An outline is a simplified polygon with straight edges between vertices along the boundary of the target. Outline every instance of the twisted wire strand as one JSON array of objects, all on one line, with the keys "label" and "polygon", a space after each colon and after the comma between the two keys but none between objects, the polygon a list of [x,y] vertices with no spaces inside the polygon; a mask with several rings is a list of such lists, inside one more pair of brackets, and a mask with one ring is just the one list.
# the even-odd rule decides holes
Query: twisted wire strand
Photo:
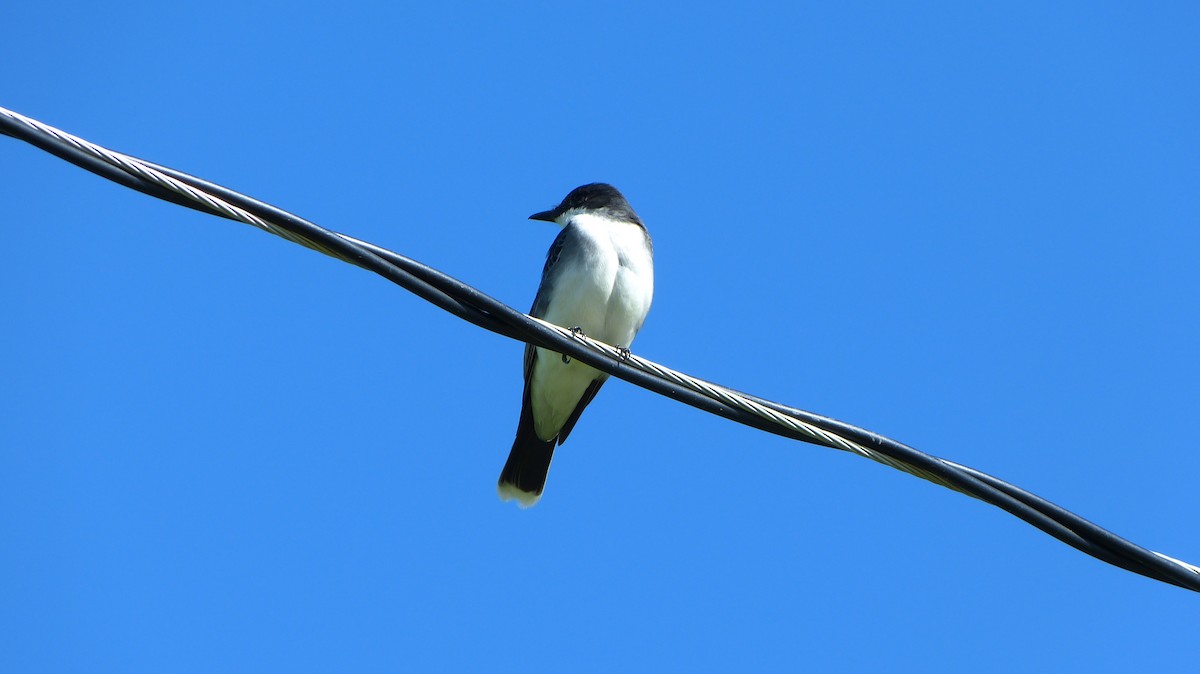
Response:
[{"label": "twisted wire strand", "polygon": [[848,424],[745,394],[671,369],[599,341],[518,312],[458,280],[384,248],[318,226],[272,206],[182,172],[107,149],[0,106],[0,133],[19,138],[95,173],[155,197],[249,225],[334,258],[374,271],[438,306],[488,330],[578,358],[596,368],[701,409],[761,429],[814,444],[850,452],[1002,508],[1075,548],[1116,566],[1184,588],[1200,591],[1200,567],[1135,545],[1039,497],[975,469],[923,453],[889,439]]},{"label": "twisted wire strand", "polygon": [[341,255],[315,242],[273,224],[223,200],[164,174],[135,158],[102,147],[63,131],[9,110],[0,108],[1,114],[69,145],[79,151],[111,164],[129,173],[205,206],[210,211],[232,220],[243,222],[290,241],[338,259],[344,259]]},{"label": "twisted wire strand", "polygon": [[792,416],[780,413],[725,387],[705,381],[645,359],[579,333],[531,316],[530,318],[568,338],[577,340],[597,352],[684,387],[706,396],[755,415],[771,423],[781,426],[801,435],[811,443],[852,453],[978,499],[974,494],[931,473],[873,450],[853,441]]}]

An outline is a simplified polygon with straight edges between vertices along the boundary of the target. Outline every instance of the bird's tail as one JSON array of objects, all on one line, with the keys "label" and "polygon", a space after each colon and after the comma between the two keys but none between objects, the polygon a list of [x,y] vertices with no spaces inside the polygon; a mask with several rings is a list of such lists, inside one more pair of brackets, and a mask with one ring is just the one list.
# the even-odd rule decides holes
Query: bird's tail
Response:
[{"label": "bird's tail", "polygon": [[545,485],[557,438],[546,441],[540,439],[535,432],[530,403],[527,398],[523,405],[515,440],[498,482],[498,493],[502,500],[516,499],[522,507],[529,507],[535,504],[541,496]]}]

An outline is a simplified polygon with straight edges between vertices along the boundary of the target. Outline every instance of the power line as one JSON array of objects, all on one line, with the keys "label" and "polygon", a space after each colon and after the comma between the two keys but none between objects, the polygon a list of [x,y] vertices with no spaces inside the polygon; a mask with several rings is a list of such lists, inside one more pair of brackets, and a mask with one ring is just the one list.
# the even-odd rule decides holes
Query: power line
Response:
[{"label": "power line", "polygon": [[320,227],[283,210],[185,173],[110,150],[0,107],[0,133],[20,139],[101,176],[154,197],[217,216],[249,224],[293,242],[376,273],[457,316],[492,332],[568,355],[609,374],[694,407],[764,431],[818,445],[848,451],[1000,507],[1063,542],[1105,562],[1160,581],[1200,592],[1200,568],[1139,546],[1022,489],[980,471],[927,454],[870,431],[697,379],[519,312],[455,278],[387,249]]}]

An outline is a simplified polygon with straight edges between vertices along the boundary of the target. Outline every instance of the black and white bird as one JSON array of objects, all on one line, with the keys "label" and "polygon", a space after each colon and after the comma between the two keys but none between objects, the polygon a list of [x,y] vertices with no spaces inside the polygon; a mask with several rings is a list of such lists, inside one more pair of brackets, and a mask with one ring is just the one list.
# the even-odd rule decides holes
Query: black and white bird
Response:
[{"label": "black and white bird", "polygon": [[[530,314],[565,328],[579,328],[585,335],[614,346],[628,348],[648,315],[653,293],[653,254],[651,240],[643,223],[621,193],[609,184],[595,183],[575,188],[556,208],[534,214],[529,219],[553,222],[563,227],[550,248]],[[523,405],[513,446],[499,479],[498,491],[502,500],[516,499],[524,508],[534,505],[542,494],[555,446],[565,441],[585,408],[592,400],[609,375],[560,354],[537,347],[525,347]]]}]

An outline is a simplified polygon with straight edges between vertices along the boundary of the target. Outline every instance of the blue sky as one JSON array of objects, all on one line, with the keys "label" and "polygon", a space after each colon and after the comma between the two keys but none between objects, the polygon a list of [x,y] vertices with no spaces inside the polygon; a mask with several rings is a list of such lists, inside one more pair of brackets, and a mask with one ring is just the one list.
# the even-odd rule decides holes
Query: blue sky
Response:
[{"label": "blue sky", "polygon": [[[656,300],[635,352],[689,373],[857,424],[1014,482],[1147,547],[1200,563],[1200,456],[1191,428],[1200,400],[1200,242],[1199,11],[1194,3],[969,3],[587,4],[296,5],[216,2],[194,7],[158,3],[13,5],[0,32],[2,105],[106,146],[200,175],[437,267],[523,310],[530,304],[554,227],[525,219],[585,181],[616,183],[647,222],[656,244]],[[248,228],[143,197],[18,142],[0,138],[4,384],[0,389],[0,670],[49,672],[482,671],[1131,671],[1194,664],[1200,597],[1092,560],[994,508],[850,455],[763,435],[616,381],[607,385],[558,454],[544,500],[526,512],[498,501],[493,490],[520,411],[521,346],[462,323],[375,276]]]}]

